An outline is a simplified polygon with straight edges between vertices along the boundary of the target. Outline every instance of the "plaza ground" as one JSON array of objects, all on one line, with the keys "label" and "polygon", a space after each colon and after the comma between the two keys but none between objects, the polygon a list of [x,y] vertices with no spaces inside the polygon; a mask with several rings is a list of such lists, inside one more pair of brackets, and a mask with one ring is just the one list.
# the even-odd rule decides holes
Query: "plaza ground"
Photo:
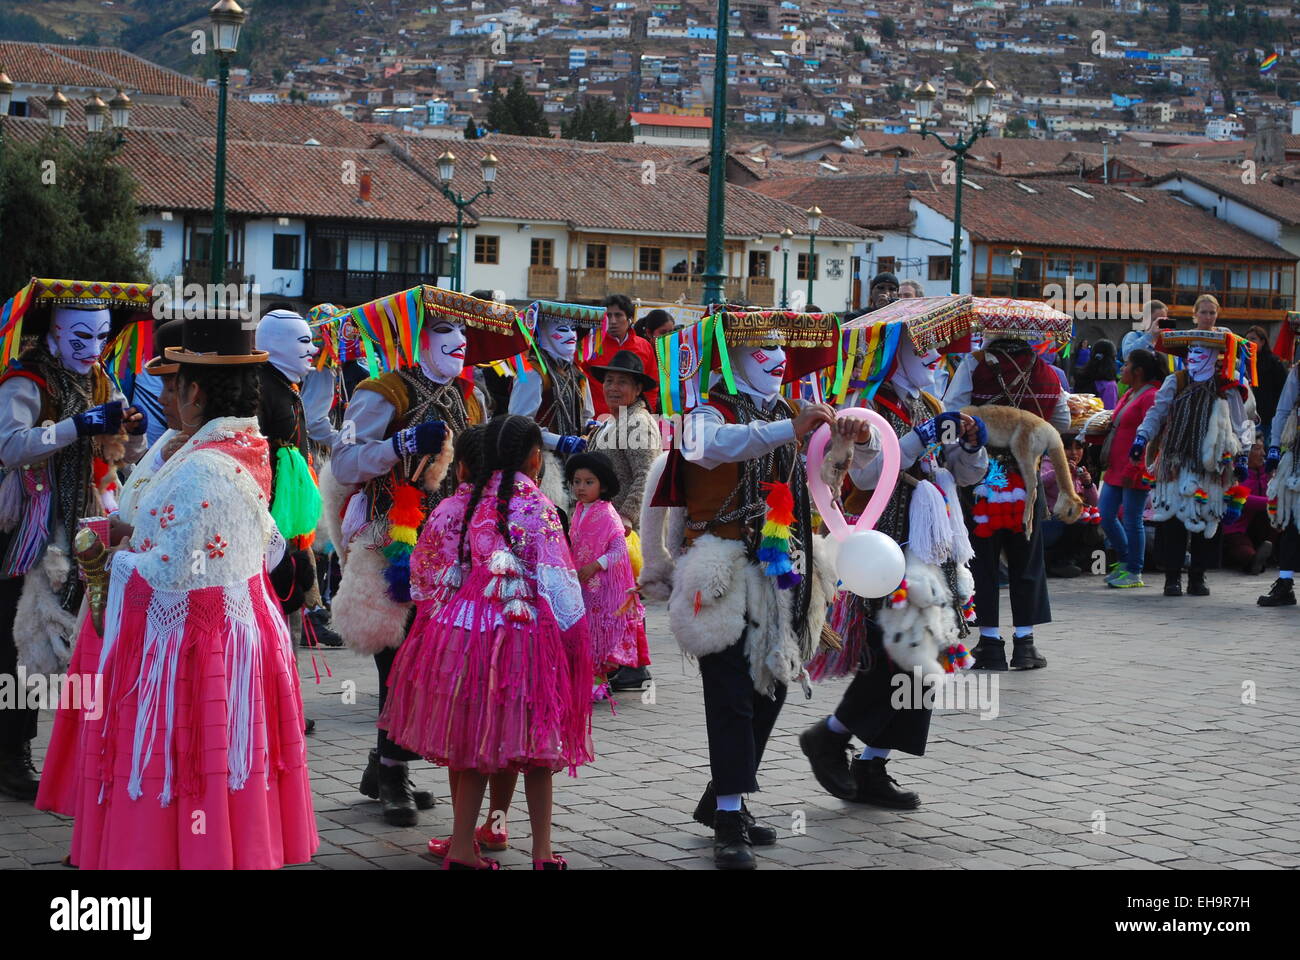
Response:
[{"label": "plaza ground", "polygon": [[[1291,659],[1300,648],[1300,608],[1262,609],[1253,604],[1271,581],[1219,570],[1211,574],[1212,597],[1164,598],[1157,585],[1143,590],[1108,590],[1097,577],[1050,581],[1055,622],[1038,630],[1038,647],[1050,660],[1047,670],[997,675],[997,717],[982,718],[979,706],[936,712],[926,757],[895,756],[889,770],[901,783],[923,796],[920,810],[904,813],[857,806],[828,797],[817,785],[797,744],[798,731],[833,709],[846,680],[815,686],[810,701],[795,687],[777,724],[750,808],[780,832],[779,844],[759,851],[759,868],[1270,869],[1300,867],[1300,684]],[[676,652],[662,603],[650,608],[654,695],[620,694],[616,716],[599,704],[593,722],[598,759],[575,779],[561,774],[555,781],[554,844],[574,868],[711,869],[710,833],[690,816],[709,776],[699,673]],[[313,863],[292,869],[437,869],[423,853],[429,835],[446,835],[451,827],[445,773],[425,763],[413,764],[413,779],[440,799],[414,829],[384,825],[377,804],[358,795],[355,787],[374,736],[377,682],[372,662],[342,650],[316,654],[334,673],[316,685],[310,653],[300,659],[307,712],[318,724],[308,744],[321,848]],[[0,868],[59,868],[71,834],[70,820],[0,799]],[[508,820],[513,848],[499,857],[506,868],[528,868],[528,824],[521,785]],[[44,714],[35,754],[40,765],[51,724]],[[356,682],[355,703],[344,703],[344,681]]]}]

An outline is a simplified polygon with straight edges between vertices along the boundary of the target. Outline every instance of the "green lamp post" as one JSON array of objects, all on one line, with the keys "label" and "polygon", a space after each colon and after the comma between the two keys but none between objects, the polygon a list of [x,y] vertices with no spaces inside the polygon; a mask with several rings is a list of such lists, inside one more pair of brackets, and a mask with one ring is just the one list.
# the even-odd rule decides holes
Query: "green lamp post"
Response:
[{"label": "green lamp post", "polygon": [[453,255],[452,290],[459,292],[461,288],[460,270],[463,259],[461,247],[464,235],[464,210],[483,196],[491,196],[499,161],[490,151],[480,161],[482,181],[484,188],[468,198],[451,188],[450,184],[454,177],[456,157],[450,151],[446,151],[437,158],[438,174],[441,181],[440,189],[444,197],[456,207],[456,229],[449,237],[449,241],[455,244]]},{"label": "green lamp post", "polygon": [[816,236],[820,226],[820,221],[823,213],[820,208],[814,205],[807,210],[809,237],[809,257],[807,267],[807,277],[808,281],[807,296],[805,303],[805,309],[815,302],[813,298],[813,286],[816,273],[815,242]]},{"label": "green lamp post", "polygon": [[959,137],[950,143],[928,128],[927,123],[932,114],[937,92],[929,82],[919,85],[913,93],[916,112],[921,122],[921,137],[931,136],[954,155],[956,164],[956,189],[953,220],[954,228],[951,250],[951,294],[960,294],[961,257],[962,199],[965,156],[979,138],[989,133],[988,122],[997,92],[995,87],[986,77],[975,85],[967,99],[967,118],[973,126],[967,137]]},{"label": "green lamp post", "polygon": [[241,29],[247,15],[235,0],[219,0],[209,11],[214,49],[218,56],[219,71],[218,75],[219,85],[214,182],[214,197],[211,265],[211,282],[215,287],[223,285],[226,265],[226,206],[225,202],[226,172],[226,125],[230,58],[236,53]]},{"label": "green lamp post", "polygon": [[706,233],[706,258],[703,299],[705,304],[725,302],[723,262],[725,209],[725,132],[727,93],[727,53],[729,26],[729,0],[719,0],[718,7],[715,50],[708,203]]},{"label": "green lamp post", "polygon": [[788,285],[788,261],[792,246],[793,232],[787,227],[780,233],[783,263],[782,278],[782,290],[780,302],[780,308],[784,310],[789,308]]}]

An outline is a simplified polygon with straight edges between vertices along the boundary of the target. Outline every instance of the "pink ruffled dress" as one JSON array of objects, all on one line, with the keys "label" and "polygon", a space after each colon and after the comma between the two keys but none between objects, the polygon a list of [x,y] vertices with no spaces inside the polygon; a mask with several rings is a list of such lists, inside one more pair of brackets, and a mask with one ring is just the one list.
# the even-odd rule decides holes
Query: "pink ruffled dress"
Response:
[{"label": "pink ruffled dress", "polygon": [[266,548],[277,535],[266,507],[270,478],[267,445],[254,419],[223,418],[206,423],[158,472],[141,498],[130,551],[114,555],[102,639],[87,616],[82,624],[72,671],[103,676],[100,697],[76,710],[60,710],[45,765],[55,772],[37,805],[75,816],[70,861],[83,869],[266,869],[309,860],[318,847],[303,731],[303,712],[290,637],[265,573]]},{"label": "pink ruffled dress", "polygon": [[598,500],[589,504],[579,503],[574,506],[569,532],[576,568],[601,560],[604,567],[582,584],[592,648],[592,659],[597,675],[602,676],[620,667],[642,667],[650,664],[645,628],[645,612],[638,595],[621,519],[611,502]]},{"label": "pink ruffled dress", "polygon": [[497,529],[497,473],[484,490],[465,537],[466,561],[460,561],[461,534],[472,492],[467,485],[439,504],[425,525],[411,559],[411,590],[418,616],[394,661],[387,703],[378,723],[396,743],[453,769],[490,773],[540,766],[575,771],[593,758],[590,730],[591,658],[582,593],[557,511],[529,479],[517,477],[508,509],[508,543]]}]

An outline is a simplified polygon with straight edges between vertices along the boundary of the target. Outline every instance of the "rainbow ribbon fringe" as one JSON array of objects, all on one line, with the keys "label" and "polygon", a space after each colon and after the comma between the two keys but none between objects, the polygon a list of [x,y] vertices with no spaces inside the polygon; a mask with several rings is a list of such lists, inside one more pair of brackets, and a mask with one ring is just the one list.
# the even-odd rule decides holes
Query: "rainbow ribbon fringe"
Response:
[{"label": "rainbow ribbon fringe", "polygon": [[765,573],[776,578],[779,589],[789,589],[801,582],[801,577],[793,571],[789,545],[791,528],[795,522],[794,511],[794,497],[787,483],[765,482],[760,486],[767,491],[766,503],[767,509],[756,559],[765,564]]}]

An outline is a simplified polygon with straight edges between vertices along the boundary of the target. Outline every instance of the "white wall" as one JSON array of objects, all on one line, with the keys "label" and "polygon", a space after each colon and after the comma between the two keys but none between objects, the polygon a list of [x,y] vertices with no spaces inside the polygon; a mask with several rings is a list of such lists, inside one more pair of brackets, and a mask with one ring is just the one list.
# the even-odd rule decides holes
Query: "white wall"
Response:
[{"label": "white wall", "polygon": [[159,211],[146,213],[142,221],[142,237],[148,229],[161,231],[163,246],[159,249],[146,249],[153,281],[161,283],[172,283],[175,277],[183,275],[183,214],[176,212],[170,222],[163,220]]},{"label": "white wall", "polygon": [[[864,295],[871,278],[878,271],[877,260],[883,257],[894,257],[898,265],[895,271],[899,281],[912,280],[919,282],[926,296],[943,296],[951,293],[951,279],[927,280],[930,256],[951,256],[952,220],[913,199],[909,205],[916,218],[909,230],[883,230],[884,239],[873,247],[871,263],[863,263],[864,283]],[[972,276],[971,247],[968,235],[964,230],[962,244],[961,291],[970,293]],[[920,260],[910,265],[907,260]]]},{"label": "white wall", "polygon": [[[482,220],[477,228],[468,228],[464,231],[462,276],[464,280],[461,289],[468,291],[479,289],[503,290],[508,299],[528,299],[527,285],[532,239],[550,239],[554,241],[553,263],[560,271],[560,299],[564,298],[564,285],[567,278],[566,267],[568,263],[567,230],[561,225],[528,224],[529,230],[520,230],[518,222]],[[498,265],[479,264],[474,262],[474,237],[481,234],[497,236],[499,240]]]},{"label": "white wall", "polygon": [[[245,229],[245,274],[253,278],[258,285],[260,295],[265,298],[302,296],[304,284],[304,267],[306,256],[305,221],[290,219],[288,225],[280,227],[275,219],[262,219],[247,222]],[[298,270],[273,270],[273,238],[274,234],[293,234],[299,237]]]}]

